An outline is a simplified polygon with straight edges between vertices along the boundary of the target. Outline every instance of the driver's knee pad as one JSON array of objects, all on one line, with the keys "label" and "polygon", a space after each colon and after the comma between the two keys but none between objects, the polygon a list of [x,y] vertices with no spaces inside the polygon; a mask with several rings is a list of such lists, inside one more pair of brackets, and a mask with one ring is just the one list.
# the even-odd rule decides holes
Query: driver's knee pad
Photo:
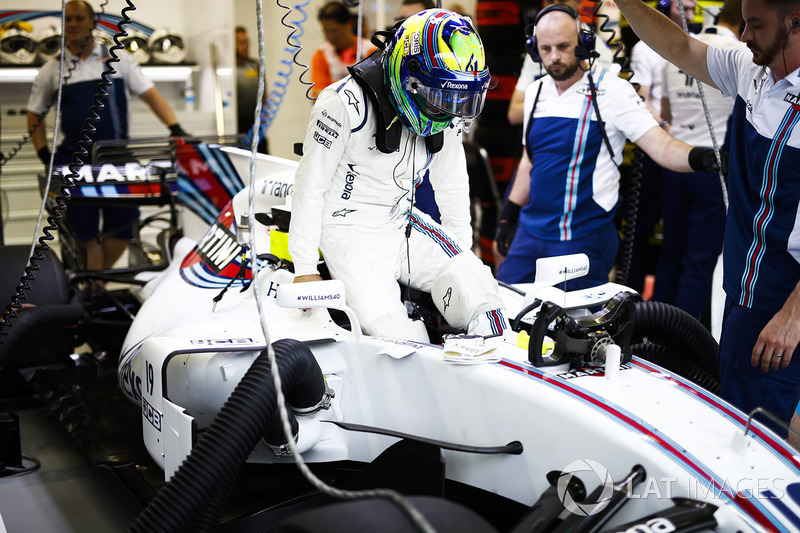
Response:
[{"label": "driver's knee pad", "polygon": [[474,255],[470,253],[461,253],[450,259],[441,270],[434,281],[431,291],[431,295],[436,306],[450,325],[459,329],[467,329],[473,319],[478,315],[487,311],[501,308],[503,303],[499,295],[497,282],[491,274],[491,270]]}]

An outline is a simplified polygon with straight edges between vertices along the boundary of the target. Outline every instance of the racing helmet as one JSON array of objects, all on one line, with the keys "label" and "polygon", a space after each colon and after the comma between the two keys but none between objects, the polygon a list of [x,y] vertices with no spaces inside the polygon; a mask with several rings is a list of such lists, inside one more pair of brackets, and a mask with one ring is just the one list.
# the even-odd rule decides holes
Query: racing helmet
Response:
[{"label": "racing helmet", "polygon": [[407,127],[420,136],[429,136],[440,132],[450,124],[454,117],[473,118],[481,112],[490,81],[490,74],[485,62],[484,49],[480,38],[469,19],[449,10],[431,9],[417,13],[408,18],[399,26],[384,53],[384,74],[390,97],[400,119]]},{"label": "racing helmet", "polygon": [[183,38],[168,28],[159,28],[149,37],[148,46],[153,60],[157,62],[174,64],[182,62],[186,55]]},{"label": "racing helmet", "polygon": [[119,38],[120,43],[124,45],[126,50],[138,64],[145,64],[150,61],[151,57],[148,45],[148,39],[142,32],[135,30],[125,30],[129,35]]},{"label": "racing helmet", "polygon": [[39,59],[44,62],[52,58],[56,58],[59,54],[61,50],[61,43],[62,39],[60,26],[51,25],[41,32],[38,38],[37,53]]},{"label": "racing helmet", "polygon": [[3,63],[12,64],[28,64],[33,63],[36,57],[36,51],[37,43],[32,34],[32,25],[24,21],[15,21],[4,25],[0,29],[0,59]]},{"label": "racing helmet", "polygon": [[114,46],[113,36],[104,30],[99,28],[95,28],[92,32],[92,36],[95,42],[107,48]]}]

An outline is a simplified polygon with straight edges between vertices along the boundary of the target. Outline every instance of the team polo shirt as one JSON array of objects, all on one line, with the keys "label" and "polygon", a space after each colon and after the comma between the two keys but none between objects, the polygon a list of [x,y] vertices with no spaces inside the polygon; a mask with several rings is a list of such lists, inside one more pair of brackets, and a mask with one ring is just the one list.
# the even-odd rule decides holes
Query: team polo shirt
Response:
[{"label": "team polo shirt", "polygon": [[[719,145],[723,144],[728,126],[728,122],[735,100],[729,96],[723,96],[720,90],[702,83],[703,97],[702,99],[698,82],[671,63],[663,61],[663,94],[670,100],[671,120],[670,135],[692,146],[712,146],[713,142],[708,126],[704,109],[708,109],[708,113],[712,123],[714,134]],[[706,44],[717,48],[747,50],[746,45],[730,30],[722,26],[710,26],[694,37]]]},{"label": "team polo shirt", "polygon": [[[543,240],[562,241],[585,238],[607,223],[612,222],[619,195],[619,170],[626,138],[636,141],[657,124],[630,83],[602,69],[593,72],[600,112],[614,155],[612,159],[604,142],[592,102],[587,73],[559,96],[554,80],[548,75],[531,84],[525,94],[525,143],[530,149],[532,168],[530,175],[530,200],[521,212],[520,225],[530,235]],[[535,99],[536,105],[531,119]]]},{"label": "team polo shirt", "polygon": [[[69,70],[77,56],[67,49],[64,70],[65,84],[69,85],[99,81],[105,68],[105,60],[110,57],[109,49],[98,43],[94,43],[91,55],[84,60],[78,59],[74,69]],[[59,82],[59,59],[48,59],[41,68],[35,80],[28,103],[27,109],[37,114],[42,114],[47,111],[52,94],[58,90]],[[142,73],[141,68],[126,51],[114,50],[120,61],[111,63],[116,72],[111,77],[125,79],[128,91],[137,96],[145,92],[154,86],[153,82]]]},{"label": "team polo shirt", "polygon": [[[76,56],[67,50],[64,67],[64,87],[62,91],[62,105],[61,136],[70,149],[74,149],[89,116],[89,107],[94,104],[93,96],[98,92],[98,84],[105,69],[105,61],[110,57],[108,48],[96,42],[91,53],[85,60],[76,60]],[[112,86],[105,89],[110,95],[102,100],[106,108],[96,111],[102,119],[94,124],[97,132],[93,135],[93,139],[126,138],[128,131],[128,110],[129,92],[137,96],[154,87],[154,83],[143,74],[139,65],[125,51],[114,51],[120,60],[112,63],[115,72],[112,76]],[[27,106],[28,110],[38,115],[43,115],[49,110],[49,106],[55,107],[54,97],[59,88],[59,60],[50,59],[41,68],[34,82]]]},{"label": "team polo shirt", "polygon": [[722,50],[710,47],[706,55],[711,78],[724,94],[735,97],[731,134],[731,155],[728,178],[730,199],[724,246],[724,288],[728,297],[743,307],[764,310],[776,310],[782,306],[800,279],[800,170],[800,126],[800,70],[795,71],[776,83],[770,69],[753,64],[750,51]]}]

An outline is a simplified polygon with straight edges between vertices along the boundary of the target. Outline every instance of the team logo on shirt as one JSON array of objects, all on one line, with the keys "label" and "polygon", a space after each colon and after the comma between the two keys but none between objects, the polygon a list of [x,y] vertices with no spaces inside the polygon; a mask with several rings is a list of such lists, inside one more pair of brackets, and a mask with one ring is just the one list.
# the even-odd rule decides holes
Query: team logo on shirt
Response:
[{"label": "team logo on shirt", "polygon": [[792,107],[796,110],[800,110],[800,92],[797,96],[790,93],[787,93],[784,98],[784,101],[789,102]]},{"label": "team logo on shirt", "polygon": [[[592,96],[593,91],[587,86],[585,87],[581,87],[576,90],[577,93],[587,96]],[[602,96],[606,94],[606,89],[602,88],[595,88],[595,92],[598,96]]]}]

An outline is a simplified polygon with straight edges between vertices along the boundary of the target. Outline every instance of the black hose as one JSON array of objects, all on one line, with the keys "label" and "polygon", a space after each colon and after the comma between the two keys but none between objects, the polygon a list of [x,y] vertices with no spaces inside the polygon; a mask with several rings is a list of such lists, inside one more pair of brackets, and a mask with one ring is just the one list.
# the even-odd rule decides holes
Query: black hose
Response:
[{"label": "black hose", "polygon": [[660,344],[649,342],[638,343],[631,346],[631,352],[642,358],[665,368],[679,375],[713,393],[717,394],[720,389],[719,380],[698,366],[695,362],[687,360],[679,356],[671,349]]},{"label": "black hose", "polygon": [[[171,479],[139,515],[128,530],[132,532],[168,532],[213,530],[216,526],[220,512],[240,471],[253,448],[260,439],[280,426],[280,419],[267,350],[264,350],[256,359],[194,448]],[[317,405],[325,392],[324,378],[316,360],[308,347],[297,340],[285,339],[273,343],[276,359],[288,403],[297,408],[308,408]],[[297,422],[289,412],[293,431],[297,431]],[[280,440],[285,443],[285,436],[281,434]]]},{"label": "black hose", "polygon": [[634,314],[634,329],[633,342],[642,342],[645,338],[649,342],[668,347],[671,352],[685,361],[690,361],[714,379],[718,379],[719,346],[709,331],[695,318],[677,307],[661,302],[646,301],[637,303]]},{"label": "black hose", "polygon": [[621,230],[622,236],[616,260],[615,282],[623,285],[627,283],[634,252],[635,233],[637,224],[639,200],[642,174],[641,151],[638,147],[633,147],[630,172],[620,178],[620,203],[617,211],[621,214]]}]

